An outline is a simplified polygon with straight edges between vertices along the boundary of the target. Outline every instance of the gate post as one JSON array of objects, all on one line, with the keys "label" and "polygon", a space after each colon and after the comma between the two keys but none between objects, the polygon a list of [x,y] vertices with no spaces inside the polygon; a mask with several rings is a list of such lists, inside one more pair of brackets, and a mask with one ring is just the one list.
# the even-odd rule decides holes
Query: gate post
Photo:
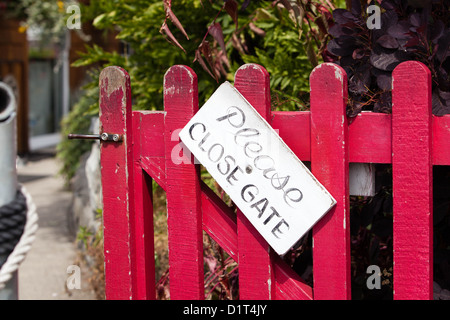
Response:
[{"label": "gate post", "polygon": [[350,229],[349,218],[350,214],[349,195],[348,125],[346,116],[347,90],[347,76],[345,71],[338,65],[331,63],[323,63],[314,69],[310,76],[311,98],[311,164],[312,172],[338,202],[313,228],[313,243],[314,299],[351,299],[351,274]]},{"label": "gate post", "polygon": [[433,299],[433,214],[432,161],[431,73],[425,65],[416,61],[407,61],[397,66],[393,72],[392,115],[392,136],[393,196],[393,210],[394,292],[394,299]]},{"label": "gate post", "polygon": [[131,263],[130,226],[134,204],[133,189],[132,137],[131,96],[130,78],[126,71],[118,67],[107,67],[101,72],[99,81],[100,97],[100,133],[117,134],[123,137],[121,142],[101,142],[101,172],[103,199],[104,248],[105,268],[105,294],[107,299],[133,299],[131,279],[132,275]]}]

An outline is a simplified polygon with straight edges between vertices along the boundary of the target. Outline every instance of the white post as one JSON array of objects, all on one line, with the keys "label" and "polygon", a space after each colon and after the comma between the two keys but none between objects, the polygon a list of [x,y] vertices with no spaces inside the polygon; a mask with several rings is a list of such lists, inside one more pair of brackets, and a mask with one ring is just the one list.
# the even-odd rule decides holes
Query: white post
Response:
[{"label": "white post", "polygon": [[0,155],[0,207],[14,200],[17,189],[16,156],[17,154],[16,137],[16,104],[14,95],[11,88],[3,82],[0,82],[0,146],[1,150]]},{"label": "white post", "polygon": [[375,196],[375,168],[374,164],[370,163],[349,163],[349,191],[350,195],[361,196]]},{"label": "white post", "polygon": [[[18,187],[16,167],[17,144],[16,139],[16,101],[12,89],[4,83],[0,82],[0,165],[0,207],[14,200]],[[0,300],[14,300],[18,299],[18,293],[17,270],[15,273],[0,292]],[[5,262],[8,256],[0,255],[0,268]]]}]

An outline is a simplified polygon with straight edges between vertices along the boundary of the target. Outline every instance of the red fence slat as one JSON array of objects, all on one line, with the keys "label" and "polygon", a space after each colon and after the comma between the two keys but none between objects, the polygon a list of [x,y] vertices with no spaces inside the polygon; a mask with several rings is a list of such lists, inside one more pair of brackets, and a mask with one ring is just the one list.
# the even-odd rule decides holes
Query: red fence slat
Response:
[{"label": "red fence slat", "polygon": [[132,165],[131,97],[130,78],[126,71],[118,67],[108,67],[103,70],[100,76],[100,133],[123,134],[123,142],[118,143],[110,142],[101,143],[101,172],[103,199],[104,249],[105,271],[105,294],[107,299],[132,299],[131,266],[130,222],[133,209],[133,201],[129,201],[132,197],[133,192]]},{"label": "red fence slat", "polygon": [[231,208],[226,205],[204,182],[201,183],[202,195],[203,229],[236,261],[238,261],[238,252],[237,233],[236,216]]},{"label": "red fence slat", "polygon": [[310,96],[311,106],[311,168],[314,175],[338,202],[313,228],[313,251],[314,299],[350,299],[351,295],[350,264],[351,257],[350,252],[349,197],[348,166],[348,127],[346,113],[347,91],[347,77],[345,71],[335,64],[325,63],[315,68],[311,74],[310,79],[311,92]]},{"label": "red fence slat", "polygon": [[302,161],[310,161],[311,158],[310,153],[311,136],[310,135],[310,112],[286,111],[274,111],[271,115],[271,121],[269,122],[274,129],[278,130],[278,134],[289,147],[297,156]]},{"label": "red fence slat", "polygon": [[[239,289],[240,299],[269,299],[273,298],[274,284],[274,276],[273,269],[270,257],[270,247],[260,234],[256,230],[240,210],[237,210],[237,217],[238,246],[239,280]],[[239,91],[248,101],[266,120],[270,122],[270,96],[269,73],[262,67],[255,64],[247,64],[237,70],[235,77],[235,86]]]},{"label": "red fence slat", "polygon": [[393,73],[392,143],[393,153],[392,159],[393,181],[393,200],[394,220],[393,231],[394,269],[394,299],[433,299],[433,293],[433,243],[432,202],[433,198],[432,187],[432,162],[431,74],[424,64],[418,62],[408,61],[397,66]]},{"label": "red fence slat", "polygon": [[142,168],[139,160],[143,152],[142,145],[146,145],[146,137],[140,134],[146,130],[141,130],[142,120],[139,113],[133,113],[133,163],[134,199],[130,199],[134,204],[134,218],[131,222],[131,227],[132,255],[134,258],[132,262],[132,269],[133,299],[142,300],[155,299],[155,269],[154,248],[153,225],[153,200],[152,179]]},{"label": "red fence slat", "polygon": [[165,143],[166,187],[168,222],[170,298],[172,299],[204,299],[203,250],[200,179],[199,165],[194,165],[191,157],[183,156],[185,161],[181,163],[175,163],[172,158],[172,150],[178,147],[180,141],[176,130],[182,129],[198,110],[198,97],[197,76],[189,67],[177,65],[172,67],[166,72],[164,80],[164,105],[166,113],[165,120]]},{"label": "red fence slat", "polygon": [[391,163],[392,156],[391,139],[391,115],[371,112],[362,112],[354,118],[349,119],[348,139],[349,147],[349,162],[358,163]]},{"label": "red fence slat", "polygon": [[432,135],[433,139],[432,160],[434,165],[450,165],[450,115],[446,115],[441,117],[433,116],[432,119]]},{"label": "red fence slat", "polygon": [[139,136],[141,143],[139,146],[140,152],[140,156],[135,158],[135,162],[139,162],[139,165],[165,190],[165,144],[160,142],[164,140],[164,132],[165,128],[164,123],[165,112],[157,111],[134,111],[133,114],[135,119],[136,126],[134,126],[134,136]]},{"label": "red fence slat", "polygon": [[[349,119],[349,162],[370,163],[391,163],[392,159],[391,135],[391,115],[382,113],[362,112],[355,118]],[[271,124],[274,129],[279,130],[279,135],[299,158],[303,161],[310,161],[310,112],[292,112],[274,111],[271,116],[272,120]],[[164,171],[159,163],[164,163],[164,152],[159,150],[163,145],[157,142],[163,136],[164,126],[161,122],[164,117],[164,112],[133,111],[142,115],[142,121],[147,121],[151,129],[145,129],[145,125],[142,125],[143,130],[152,132],[151,136],[156,139],[152,147],[147,147],[150,153],[148,164],[152,164],[153,168],[148,170],[155,170],[161,173],[155,173],[155,180],[159,179]],[[450,114],[440,117],[432,116],[433,144],[432,156],[433,165],[450,165]]]}]

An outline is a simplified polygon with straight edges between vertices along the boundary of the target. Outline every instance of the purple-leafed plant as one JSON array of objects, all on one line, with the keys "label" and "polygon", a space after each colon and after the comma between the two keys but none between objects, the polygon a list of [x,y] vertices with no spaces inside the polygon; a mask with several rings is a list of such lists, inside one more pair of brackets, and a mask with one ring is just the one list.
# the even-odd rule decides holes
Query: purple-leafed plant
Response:
[{"label": "purple-leafed plant", "polygon": [[338,9],[333,11],[334,24],[328,31],[333,37],[327,45],[328,61],[335,62],[344,68],[348,75],[349,83],[349,96],[348,115],[353,116],[364,110],[372,110],[378,112],[391,112],[391,80],[392,72],[397,65],[404,61],[413,60],[422,62],[430,69],[432,76],[432,97],[433,113],[438,116],[450,113],[450,13],[449,8],[450,0],[386,0],[372,1],[371,5],[380,5],[379,28],[373,28],[373,24],[368,23],[368,19],[376,19],[371,13],[367,13],[367,1],[352,0],[350,10]]}]

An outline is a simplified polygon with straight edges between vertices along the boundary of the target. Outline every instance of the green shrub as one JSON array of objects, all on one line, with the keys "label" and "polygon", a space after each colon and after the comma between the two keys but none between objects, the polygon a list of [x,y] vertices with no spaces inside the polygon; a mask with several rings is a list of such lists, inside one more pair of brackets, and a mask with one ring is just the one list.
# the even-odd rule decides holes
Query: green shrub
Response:
[{"label": "green shrub", "polygon": [[[226,80],[233,81],[235,71],[244,63],[257,63],[262,65],[270,72],[274,107],[283,110],[295,110],[308,108],[309,75],[313,67],[321,61],[319,46],[326,40],[324,32],[318,27],[327,23],[325,15],[314,6],[302,4],[310,1],[290,1],[290,11],[280,4],[269,1],[251,1],[247,7],[236,7],[237,27],[233,19],[233,14],[224,10],[223,1],[186,0],[174,2],[171,7],[184,28],[189,39],[170,21],[166,21],[164,1],[158,0],[143,0],[131,2],[123,0],[112,1],[100,0],[81,7],[82,18],[92,22],[94,27],[106,31],[118,30],[117,39],[123,42],[123,52],[108,52],[97,45],[88,46],[86,50],[72,66],[98,66],[105,67],[111,65],[121,66],[130,73],[133,96],[133,108],[137,110],[161,110],[163,106],[163,77],[168,68],[176,64],[189,65],[198,75],[199,101],[201,106],[220,83]],[[94,69],[92,80],[87,87],[86,96],[73,106],[71,113],[64,121],[62,125],[64,133],[80,133],[85,132],[89,123],[87,118],[98,113],[98,70]],[[81,141],[68,141],[63,140],[58,149],[60,158],[64,161],[63,173],[69,180],[75,171],[79,156],[91,144]],[[178,48],[168,41],[160,29],[165,21],[173,36],[182,48]],[[208,34],[208,27],[217,23],[224,38]],[[312,23],[305,23],[302,18],[307,14],[311,15]],[[220,54],[224,43],[227,56]],[[213,63],[206,66],[201,64],[201,60]]]},{"label": "green shrub", "polygon": [[96,89],[86,89],[85,93],[74,106],[70,113],[62,122],[62,140],[57,147],[57,155],[62,163],[60,173],[65,179],[67,184],[74,175],[78,167],[81,156],[91,149],[92,142],[85,140],[68,140],[67,137],[69,133],[88,133],[91,125],[91,120],[94,116],[98,116],[98,99]]}]

